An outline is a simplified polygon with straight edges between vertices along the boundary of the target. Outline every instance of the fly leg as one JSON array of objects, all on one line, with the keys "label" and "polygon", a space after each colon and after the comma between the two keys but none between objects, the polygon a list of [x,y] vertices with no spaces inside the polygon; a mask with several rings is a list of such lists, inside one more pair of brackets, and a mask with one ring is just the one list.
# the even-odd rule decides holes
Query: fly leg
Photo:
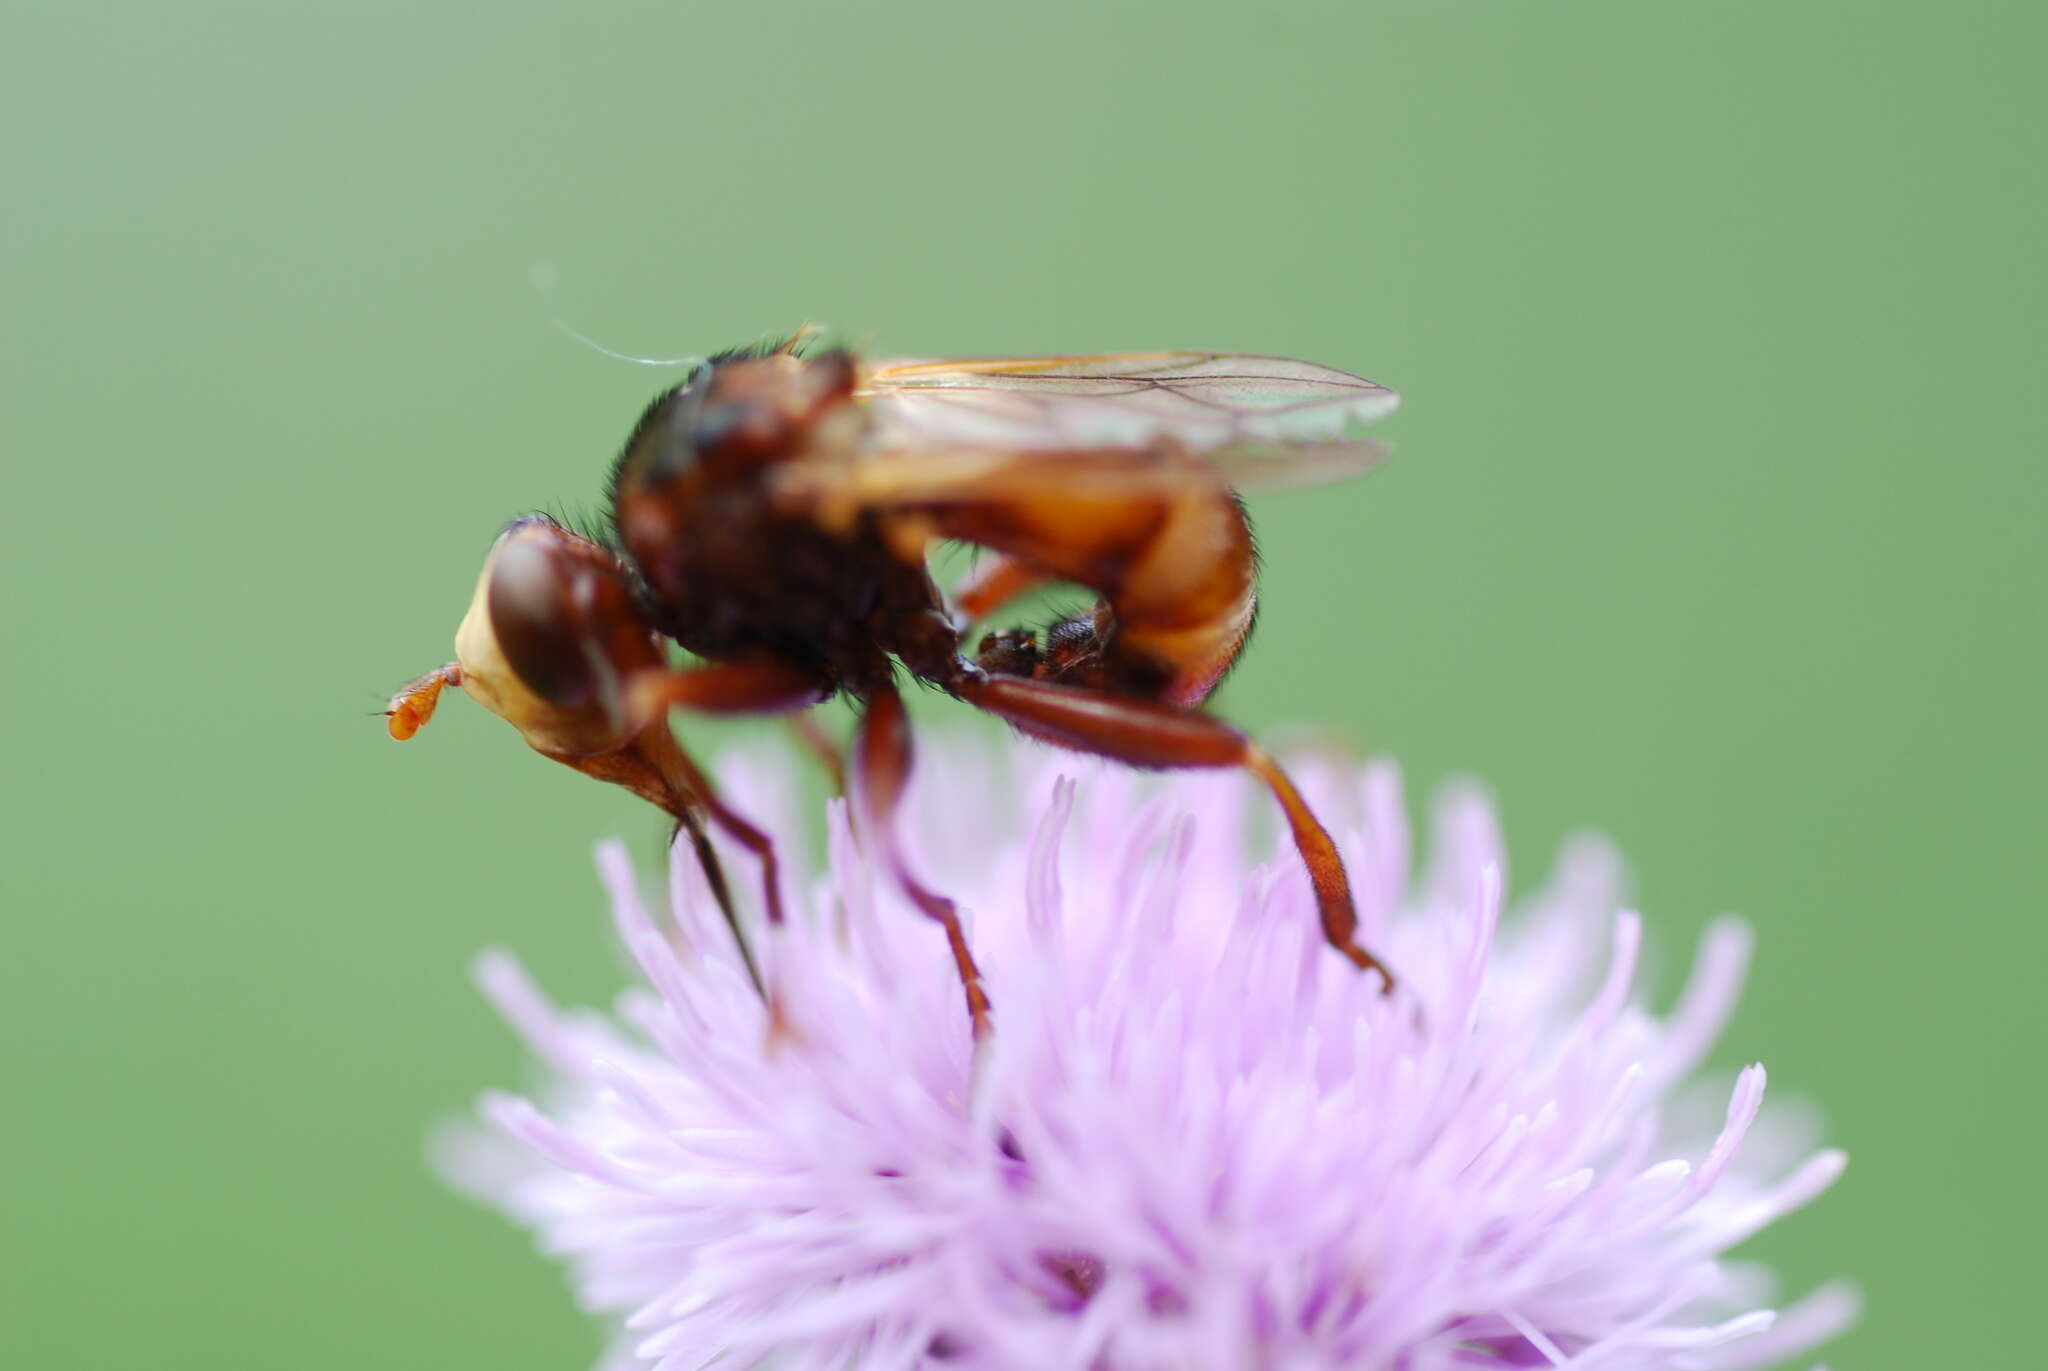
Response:
[{"label": "fly leg", "polygon": [[964,624],[970,625],[984,621],[1005,603],[1043,584],[1050,578],[1031,564],[1011,556],[995,555],[981,564],[952,591],[951,602]]},{"label": "fly leg", "polygon": [[895,830],[895,813],[913,764],[912,738],[902,700],[893,684],[885,684],[871,694],[857,731],[854,761],[854,792],[864,838],[871,843],[893,878],[920,911],[943,927],[960,975],[974,1038],[978,1043],[988,1035],[989,1003],[954,902],[923,885],[909,870]]},{"label": "fly leg", "polygon": [[[589,776],[618,785],[662,809],[676,821],[670,838],[687,835],[710,889],[729,930],[751,983],[766,999],[766,987],[732,896],[730,886],[704,824],[708,814],[723,827],[736,822],[766,845],[767,840],[724,806],[704,775],[665,726],[648,727],[625,748],[585,757],[543,752],[547,756]],[[764,858],[767,909],[772,922],[782,917],[772,850]]]},{"label": "fly leg", "polygon": [[802,748],[812,755],[825,772],[833,795],[844,796],[847,792],[846,762],[841,748],[818,721],[816,710],[788,715],[787,727]]},{"label": "fly leg", "polygon": [[673,764],[677,773],[694,792],[713,822],[730,837],[753,854],[760,864],[766,916],[770,924],[779,925],[785,918],[780,891],[779,868],[772,840],[723,801],[710,779],[687,753],[677,745]]},{"label": "fly leg", "polygon": [[708,777],[664,726],[654,723],[670,707],[717,715],[775,714],[810,708],[830,693],[828,686],[807,670],[772,660],[732,662],[650,672],[634,679],[627,688],[630,715],[649,720],[635,745],[646,749],[662,771],[699,804],[715,825],[755,856],[760,863],[766,916],[772,925],[784,919],[777,860],[772,839],[725,804]]},{"label": "fly leg", "polygon": [[1267,787],[1282,809],[1313,885],[1322,930],[1329,943],[1360,969],[1378,974],[1386,991],[1394,989],[1393,973],[1356,941],[1357,919],[1348,879],[1336,845],[1285,772],[1256,741],[1211,715],[1100,689],[990,674],[964,665],[949,686],[964,701],[1007,721],[1027,735],[1058,746],[1117,760],[1142,768],[1243,768]]},{"label": "fly leg", "polygon": [[670,707],[715,715],[772,715],[805,710],[825,701],[833,691],[830,685],[805,668],[770,658],[733,661],[645,672],[634,678],[627,687],[628,716],[638,719],[653,719]]},{"label": "fly leg", "polygon": [[[706,814],[762,860],[768,917],[775,923],[783,918],[773,850],[769,840],[722,803],[707,778],[665,728],[647,729],[621,750],[584,756],[542,750],[542,754],[596,779],[617,784],[662,809],[676,821],[670,839],[687,834],[710,889],[731,932],[750,979],[759,991],[764,985],[734,905],[729,884],[703,823]],[[415,680],[395,694],[387,711],[389,735],[398,740],[410,739],[432,718],[445,687],[462,687],[461,668],[453,662]]]}]

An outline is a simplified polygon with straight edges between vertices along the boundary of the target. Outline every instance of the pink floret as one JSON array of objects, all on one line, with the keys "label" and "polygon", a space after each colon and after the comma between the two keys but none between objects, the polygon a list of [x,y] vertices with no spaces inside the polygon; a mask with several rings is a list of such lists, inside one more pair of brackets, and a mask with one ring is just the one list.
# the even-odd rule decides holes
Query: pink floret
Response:
[{"label": "pink floret", "polygon": [[[622,940],[645,979],[607,1015],[557,1011],[502,952],[481,959],[478,979],[538,1058],[544,1079],[531,1098],[488,1096],[482,1109],[498,1135],[445,1138],[443,1163],[458,1182],[505,1208],[569,1265],[580,1301],[621,1328],[607,1366],[889,1371],[1448,1371],[1452,1368],[1725,1369],[1771,1365],[1826,1340],[1855,1317],[1854,1295],[1838,1286],[1776,1308],[1768,1275],[1726,1251],[1827,1188],[1844,1164],[1763,1115],[1764,1068],[1744,1069],[1701,1128],[1692,1078],[1736,1004],[1751,939],[1738,922],[1713,925],[1676,1006],[1655,1015],[1633,994],[1642,924],[1621,906],[1619,863],[1598,841],[1573,843],[1540,889],[1504,913],[1505,859],[1488,804],[1464,793],[1440,804],[1426,873],[1412,876],[1399,783],[1390,768],[1309,767],[1308,786],[1344,843],[1368,943],[1400,971],[1403,991],[1389,998],[1322,944],[1306,879],[1257,796],[1232,778],[1142,777],[1026,748],[928,745],[901,827],[923,875],[963,904],[994,1005],[994,1033],[977,1055],[944,939],[865,860],[838,806],[828,815],[824,872],[789,878],[790,923],[756,943],[792,1031],[775,1035],[685,848],[652,912],[619,845],[598,853]],[[729,794],[797,859],[809,842],[779,763],[740,758],[720,769]],[[728,855],[737,888],[753,878],[744,854]]]}]

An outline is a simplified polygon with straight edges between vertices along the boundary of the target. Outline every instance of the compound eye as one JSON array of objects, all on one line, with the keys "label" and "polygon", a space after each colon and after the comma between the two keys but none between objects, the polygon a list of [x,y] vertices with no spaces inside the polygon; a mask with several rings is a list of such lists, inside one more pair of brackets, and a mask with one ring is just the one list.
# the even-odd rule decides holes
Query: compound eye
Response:
[{"label": "compound eye", "polygon": [[617,749],[629,739],[624,697],[626,679],[663,661],[658,643],[637,609],[624,574],[610,550],[538,518],[509,527],[493,548],[456,642],[466,690],[518,727],[535,747],[555,755],[584,755]]},{"label": "compound eye", "polygon": [[564,708],[586,705],[604,695],[608,664],[589,649],[590,610],[598,593],[597,578],[589,568],[580,566],[560,540],[543,536],[508,534],[500,545],[487,579],[487,605],[490,622],[505,662],[529,691]]}]

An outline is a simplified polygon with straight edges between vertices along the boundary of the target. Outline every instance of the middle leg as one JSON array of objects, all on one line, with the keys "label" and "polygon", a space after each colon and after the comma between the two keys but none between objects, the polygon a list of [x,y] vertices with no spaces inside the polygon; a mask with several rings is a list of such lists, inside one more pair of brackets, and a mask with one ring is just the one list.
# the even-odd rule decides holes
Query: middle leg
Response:
[{"label": "middle leg", "polygon": [[817,709],[786,715],[788,729],[799,745],[815,759],[824,772],[833,795],[842,796],[847,793],[846,763],[839,746],[817,719]]},{"label": "middle leg", "polygon": [[895,811],[906,786],[913,762],[912,740],[902,700],[893,684],[886,684],[871,694],[859,724],[854,757],[854,793],[865,841],[872,844],[887,870],[920,911],[943,927],[959,973],[975,1041],[986,1038],[989,1027],[989,1003],[954,902],[923,885],[910,871],[895,831]]}]

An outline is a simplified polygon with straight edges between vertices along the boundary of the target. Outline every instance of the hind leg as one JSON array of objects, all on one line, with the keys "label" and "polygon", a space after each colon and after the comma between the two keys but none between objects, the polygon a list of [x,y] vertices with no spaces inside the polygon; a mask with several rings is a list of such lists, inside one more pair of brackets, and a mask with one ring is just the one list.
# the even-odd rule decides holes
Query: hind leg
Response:
[{"label": "hind leg", "polygon": [[1235,728],[1207,714],[1093,688],[999,676],[967,669],[951,686],[963,700],[1048,743],[1146,768],[1202,768],[1241,767],[1261,781],[1279,802],[1312,882],[1323,932],[1329,943],[1360,969],[1377,973],[1388,992],[1395,986],[1391,971],[1356,941],[1357,920],[1348,878],[1335,843],[1287,775],[1263,748]]}]

